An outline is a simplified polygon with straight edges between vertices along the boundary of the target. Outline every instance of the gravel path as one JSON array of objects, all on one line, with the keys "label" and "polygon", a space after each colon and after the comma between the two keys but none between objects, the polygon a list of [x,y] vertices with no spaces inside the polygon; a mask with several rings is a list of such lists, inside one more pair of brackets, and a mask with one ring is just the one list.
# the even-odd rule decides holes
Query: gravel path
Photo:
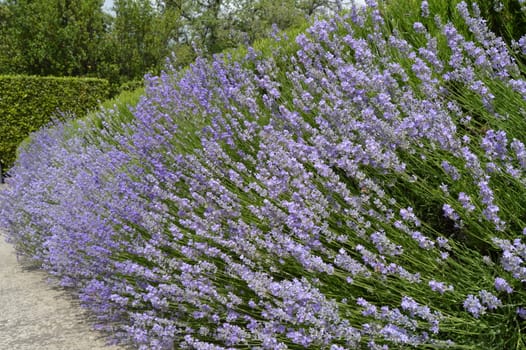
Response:
[{"label": "gravel path", "polygon": [[105,341],[101,334],[92,330],[83,315],[83,311],[66,292],[49,284],[46,273],[40,270],[32,269],[26,265],[18,263],[12,246],[6,243],[0,231],[0,349],[11,350],[115,350],[123,349],[115,346],[109,347],[105,346]]}]

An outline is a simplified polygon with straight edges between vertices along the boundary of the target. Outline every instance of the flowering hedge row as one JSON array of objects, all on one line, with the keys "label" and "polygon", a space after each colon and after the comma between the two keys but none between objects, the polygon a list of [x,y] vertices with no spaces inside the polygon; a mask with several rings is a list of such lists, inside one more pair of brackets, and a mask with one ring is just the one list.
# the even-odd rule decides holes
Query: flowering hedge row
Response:
[{"label": "flowering hedge row", "polygon": [[29,134],[50,122],[54,114],[61,113],[72,113],[80,117],[85,115],[87,111],[97,107],[100,101],[108,98],[109,84],[106,80],[90,78],[71,78],[24,76],[0,76],[0,89],[2,93],[0,97],[0,161],[5,169],[13,164],[16,157],[16,149]]},{"label": "flowering hedge row", "polygon": [[526,86],[524,71],[514,58],[526,49],[523,39],[509,46],[488,30],[476,10],[460,1],[454,10],[462,29],[432,11],[438,0],[418,3],[418,18],[409,31],[399,32],[381,16],[384,4],[368,0],[368,7],[316,22],[291,45],[289,39],[280,35],[272,57],[264,57],[252,50],[239,62],[221,56],[209,61],[200,59],[183,73],[169,67],[160,77],[148,77],[146,93],[133,112],[134,120],[124,125],[110,110],[102,113],[98,124],[83,123],[73,134],[68,123],[38,132],[20,155],[9,180],[10,188],[1,193],[0,221],[13,245],[67,285],[76,289],[83,304],[98,318],[98,327],[111,332],[115,339],[143,349],[400,349],[405,348],[508,349],[524,347],[526,247],[522,237],[526,227],[525,126]]}]

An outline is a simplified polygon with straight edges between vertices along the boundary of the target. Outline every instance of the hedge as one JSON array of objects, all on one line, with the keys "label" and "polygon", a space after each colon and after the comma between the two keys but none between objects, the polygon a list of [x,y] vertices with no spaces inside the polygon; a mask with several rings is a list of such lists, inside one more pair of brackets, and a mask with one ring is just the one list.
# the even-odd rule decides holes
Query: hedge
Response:
[{"label": "hedge", "polygon": [[87,78],[58,77],[18,76],[0,76],[0,161],[4,170],[12,165],[16,157],[16,150],[19,144],[32,132],[49,123],[58,112],[70,113],[78,117],[85,115],[88,110],[97,107],[99,102],[109,97],[109,82],[103,79]]}]

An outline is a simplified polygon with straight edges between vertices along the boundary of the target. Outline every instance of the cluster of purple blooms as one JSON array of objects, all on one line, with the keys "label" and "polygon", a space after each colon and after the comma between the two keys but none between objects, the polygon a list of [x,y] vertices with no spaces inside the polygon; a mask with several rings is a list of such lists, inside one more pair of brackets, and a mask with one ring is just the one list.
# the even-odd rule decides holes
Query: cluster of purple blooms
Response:
[{"label": "cluster of purple blooms", "polygon": [[[490,32],[474,7],[471,11],[463,1],[456,7],[474,39],[470,42],[451,24],[430,16],[428,1],[421,1],[422,20],[412,27],[422,46],[417,46],[395,30],[388,31],[378,4],[371,0],[366,8],[352,8],[349,12],[316,22],[295,40],[295,52],[276,46],[273,57],[264,57],[251,48],[240,61],[220,56],[211,60],[199,59],[183,72],[169,65],[159,77],[147,76],[146,94],[133,110],[134,120],[120,124],[117,112],[103,111],[97,117],[101,124],[78,120],[75,126],[62,124],[37,132],[23,148],[8,181],[10,187],[1,193],[0,224],[20,254],[26,255],[77,292],[84,306],[96,316],[99,329],[110,332],[115,340],[143,349],[278,349],[301,348],[338,350],[362,348],[371,349],[429,346],[477,345],[478,338],[468,339],[458,329],[475,335],[482,323],[513,316],[521,324],[526,315],[522,283],[526,281],[526,245],[516,233],[526,227],[526,219],[504,206],[510,200],[503,183],[521,195],[526,194],[526,151],[522,139],[504,128],[482,131],[475,122],[484,116],[490,125],[503,125],[503,107],[497,103],[503,88],[520,100],[526,98],[526,84],[507,44]],[[452,89],[460,85],[481,105],[477,115],[471,115]],[[486,266],[488,250],[499,263]],[[445,42],[450,52],[439,52],[438,41]],[[431,22],[439,29],[435,38],[428,29]]]}]

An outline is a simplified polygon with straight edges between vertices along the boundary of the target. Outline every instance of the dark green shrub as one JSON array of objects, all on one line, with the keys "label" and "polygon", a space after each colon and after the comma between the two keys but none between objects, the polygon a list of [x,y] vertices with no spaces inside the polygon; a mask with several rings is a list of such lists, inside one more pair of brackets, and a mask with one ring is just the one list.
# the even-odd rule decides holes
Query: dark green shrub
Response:
[{"label": "dark green shrub", "polygon": [[12,165],[16,156],[16,148],[30,133],[49,123],[57,113],[69,113],[79,117],[85,115],[88,110],[96,107],[99,102],[108,98],[109,85],[106,80],[90,78],[15,76],[0,76],[0,160],[4,170]]}]

